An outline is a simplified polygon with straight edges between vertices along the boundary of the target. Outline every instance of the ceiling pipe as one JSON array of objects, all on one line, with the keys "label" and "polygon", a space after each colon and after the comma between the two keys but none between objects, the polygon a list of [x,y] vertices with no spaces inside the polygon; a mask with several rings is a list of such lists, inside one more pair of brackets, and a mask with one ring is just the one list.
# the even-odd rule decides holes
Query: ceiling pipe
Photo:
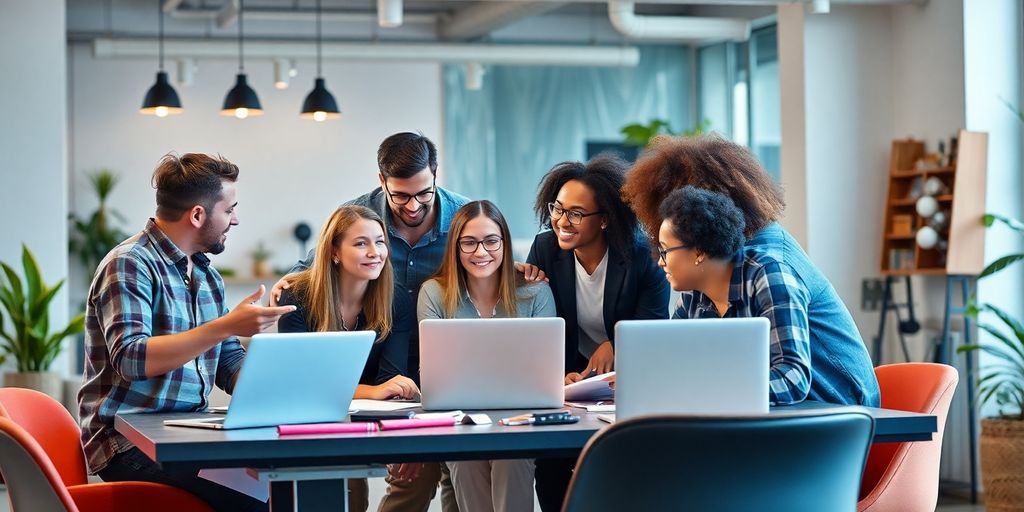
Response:
[{"label": "ceiling pipe", "polygon": [[740,41],[749,39],[751,30],[751,21],[743,19],[670,16],[643,16],[634,14],[635,2],[627,0],[609,0],[608,5],[610,23],[622,34],[633,39],[650,39],[684,41],[729,40]]},{"label": "ceiling pipe", "polygon": [[471,4],[458,10],[451,18],[440,23],[438,29],[438,36],[444,40],[460,40],[471,39],[486,35],[497,29],[523,19],[534,16],[543,14],[555,9],[562,7],[565,3],[549,2],[512,2],[492,3],[483,2]]},{"label": "ceiling pipe", "polygon": [[403,0],[377,0],[378,14],[378,23],[380,27],[387,28],[393,28],[401,26],[403,22]]},{"label": "ceiling pipe", "polygon": [[[382,61],[462,63],[475,62],[482,64],[623,67],[637,66],[640,57],[638,48],[630,46],[483,44],[425,43],[323,43],[323,59],[359,61]],[[237,43],[231,40],[213,39],[177,39],[164,41],[164,53],[170,58],[228,59],[237,57]],[[122,39],[96,38],[93,42],[93,54],[99,58],[121,58],[156,57],[158,49],[157,39]],[[299,58],[313,59],[316,55],[315,50],[308,42],[295,42],[256,40],[246,39],[246,57],[254,59]]]},{"label": "ceiling pipe", "polygon": [[[256,21],[305,22],[314,22],[316,15],[316,11],[305,9],[251,8],[247,7],[245,15],[247,20]],[[322,12],[322,21],[327,22],[359,23],[378,22],[377,12],[335,11]],[[180,20],[192,20],[209,21],[216,20],[220,9],[198,8],[179,8],[167,14],[172,18]],[[435,24],[439,16],[434,14],[414,13],[405,13],[403,17],[403,24]]]}]

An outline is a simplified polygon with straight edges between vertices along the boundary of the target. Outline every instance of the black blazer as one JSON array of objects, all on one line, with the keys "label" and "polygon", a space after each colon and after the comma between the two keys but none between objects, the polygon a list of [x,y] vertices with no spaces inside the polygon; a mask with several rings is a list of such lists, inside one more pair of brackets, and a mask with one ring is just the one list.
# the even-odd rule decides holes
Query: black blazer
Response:
[{"label": "black blazer", "polygon": [[[663,270],[653,261],[648,243],[638,236],[631,255],[627,257],[610,248],[603,304],[605,330],[614,343],[614,325],[621,320],[656,319],[667,319],[670,290]],[[579,328],[577,320],[575,257],[573,251],[565,251],[560,248],[554,231],[545,231],[536,235],[526,262],[536,265],[546,273],[554,297],[558,316],[564,319],[566,331],[565,348],[565,369],[567,373],[583,371],[587,364],[587,359],[579,353]]]}]

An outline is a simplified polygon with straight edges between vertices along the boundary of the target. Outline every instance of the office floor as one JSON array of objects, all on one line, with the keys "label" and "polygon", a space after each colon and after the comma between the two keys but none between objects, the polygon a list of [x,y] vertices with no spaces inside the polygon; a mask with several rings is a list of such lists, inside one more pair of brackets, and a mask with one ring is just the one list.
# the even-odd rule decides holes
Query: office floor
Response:
[{"label": "office floor", "polygon": [[[938,512],[984,512],[985,508],[983,505],[973,505],[956,499],[945,497],[940,497],[939,504],[936,510]],[[383,494],[384,490],[384,483],[383,479],[372,479],[370,482],[370,503],[375,505]],[[9,512],[10,508],[6,496],[6,488],[0,484],[0,512]],[[429,512],[439,512],[441,509],[439,500],[435,499],[432,503]],[[535,504],[535,510],[539,510],[539,506]],[[375,510],[372,505],[371,510]]]}]

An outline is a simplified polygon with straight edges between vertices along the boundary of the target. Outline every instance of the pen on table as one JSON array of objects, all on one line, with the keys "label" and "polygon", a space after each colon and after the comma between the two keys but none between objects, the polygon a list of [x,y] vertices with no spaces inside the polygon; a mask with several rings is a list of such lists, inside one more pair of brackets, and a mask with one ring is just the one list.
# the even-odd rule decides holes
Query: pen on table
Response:
[{"label": "pen on table", "polygon": [[499,423],[506,426],[518,426],[532,424],[535,420],[532,414],[525,414],[522,415],[505,418],[499,420]]}]

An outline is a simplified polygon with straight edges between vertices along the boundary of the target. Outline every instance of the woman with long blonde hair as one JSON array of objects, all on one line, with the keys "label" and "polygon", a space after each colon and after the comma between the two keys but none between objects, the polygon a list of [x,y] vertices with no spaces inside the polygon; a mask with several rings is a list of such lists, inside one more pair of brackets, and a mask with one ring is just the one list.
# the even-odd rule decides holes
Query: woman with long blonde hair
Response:
[{"label": "woman with long blonde hair", "polygon": [[[419,320],[437,318],[555,317],[555,306],[550,288],[545,282],[525,282],[515,270],[511,247],[511,237],[505,218],[493,203],[485,200],[471,202],[462,207],[453,217],[445,253],[438,275],[422,284],[418,300],[417,315]],[[457,501],[461,510],[494,512],[528,510],[533,509],[533,460],[487,460],[448,462]]]},{"label": "woman with long blonde hair", "polygon": [[[409,338],[416,326],[408,293],[403,290],[395,291],[392,264],[388,258],[389,244],[384,224],[380,216],[366,207],[349,205],[338,208],[327,221],[321,233],[312,265],[295,276],[292,286],[282,294],[280,304],[294,304],[297,309],[281,318],[278,324],[279,332],[314,332],[371,330],[377,332],[377,339],[372,348],[353,398],[386,399],[397,397],[411,399],[418,395],[418,386],[407,376]],[[367,480],[350,480],[350,509],[365,511],[368,507]]]}]

